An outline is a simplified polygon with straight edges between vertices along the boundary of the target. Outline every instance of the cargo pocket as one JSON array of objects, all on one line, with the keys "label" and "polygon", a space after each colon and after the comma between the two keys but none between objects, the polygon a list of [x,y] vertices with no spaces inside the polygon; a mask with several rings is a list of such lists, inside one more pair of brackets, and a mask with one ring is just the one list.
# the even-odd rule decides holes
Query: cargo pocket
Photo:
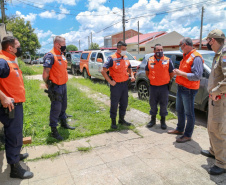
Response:
[{"label": "cargo pocket", "polygon": [[221,100],[217,100],[219,101],[213,101],[213,106],[214,104],[213,111],[213,117],[212,119],[214,122],[221,123],[224,121],[224,116],[225,118],[224,113],[225,109],[224,105],[225,106]]},{"label": "cargo pocket", "polygon": [[23,142],[23,137],[22,132],[15,134],[17,133],[5,132],[6,133],[7,143],[5,143],[9,145],[9,147],[21,147]]}]

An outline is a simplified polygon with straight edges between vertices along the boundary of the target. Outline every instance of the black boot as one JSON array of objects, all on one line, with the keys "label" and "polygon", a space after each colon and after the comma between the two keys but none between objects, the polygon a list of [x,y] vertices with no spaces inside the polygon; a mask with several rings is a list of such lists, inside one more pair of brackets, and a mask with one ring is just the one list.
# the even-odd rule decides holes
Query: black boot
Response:
[{"label": "black boot", "polygon": [[27,171],[21,167],[20,163],[19,162],[17,163],[9,165],[11,166],[11,168],[10,177],[13,178],[28,179],[32,178],[33,177],[33,173],[28,171]]},{"label": "black boot", "polygon": [[25,154],[19,154],[20,160],[21,161],[27,158],[29,155],[28,153],[23,153]]},{"label": "black boot", "polygon": [[160,119],[161,124],[161,128],[164,130],[167,129],[167,126],[165,122],[165,116],[161,116],[161,121]]},{"label": "black boot", "polygon": [[130,126],[132,124],[130,123],[126,121],[125,122],[124,116],[120,115],[119,114],[119,119],[118,123],[122,125]]},{"label": "black boot", "polygon": [[59,135],[58,131],[56,127],[51,127],[51,133],[52,137],[53,137],[58,140],[63,140],[63,137]]},{"label": "black boot", "polygon": [[116,120],[115,118],[111,118],[111,122],[112,120],[111,125],[112,130],[113,129],[117,129]]},{"label": "black boot", "polygon": [[68,118],[73,116],[71,115],[66,114],[67,119]]},{"label": "black boot", "polygon": [[152,115],[151,117],[151,121],[147,124],[148,129],[149,128],[153,127],[156,123],[156,115]]},{"label": "black boot", "polygon": [[60,120],[61,126],[62,127],[66,129],[69,129],[74,130],[75,128],[76,127],[72,127],[69,125],[68,124],[66,119],[62,120]]}]

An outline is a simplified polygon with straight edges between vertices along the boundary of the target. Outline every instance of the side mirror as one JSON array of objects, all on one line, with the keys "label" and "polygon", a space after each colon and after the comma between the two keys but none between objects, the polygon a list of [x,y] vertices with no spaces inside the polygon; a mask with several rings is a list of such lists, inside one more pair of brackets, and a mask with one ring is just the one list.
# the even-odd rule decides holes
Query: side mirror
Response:
[{"label": "side mirror", "polygon": [[136,60],[137,59],[136,56],[134,56],[132,57]]},{"label": "side mirror", "polygon": [[103,63],[102,62],[104,61],[100,58],[97,58],[97,62]]}]

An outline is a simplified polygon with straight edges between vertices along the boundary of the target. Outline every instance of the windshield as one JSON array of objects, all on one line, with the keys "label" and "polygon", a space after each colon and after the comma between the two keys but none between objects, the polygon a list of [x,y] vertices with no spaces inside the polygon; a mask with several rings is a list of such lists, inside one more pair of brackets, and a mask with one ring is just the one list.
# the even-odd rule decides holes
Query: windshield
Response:
[{"label": "windshield", "polygon": [[[104,53],[106,57],[107,58],[115,53],[117,51],[109,51],[111,52],[106,52]],[[128,57],[128,60],[135,60],[130,53],[127,52],[126,56]]]},{"label": "windshield", "polygon": [[76,54],[72,54],[72,58],[75,59],[80,59],[81,53],[74,53]]},{"label": "windshield", "polygon": [[115,53],[117,51],[110,51],[108,52],[104,52],[104,53],[106,57],[107,58]]},{"label": "windshield", "polygon": [[202,54],[202,56],[206,65],[211,69],[212,68],[212,64],[214,55],[214,53],[210,53],[212,54]]}]

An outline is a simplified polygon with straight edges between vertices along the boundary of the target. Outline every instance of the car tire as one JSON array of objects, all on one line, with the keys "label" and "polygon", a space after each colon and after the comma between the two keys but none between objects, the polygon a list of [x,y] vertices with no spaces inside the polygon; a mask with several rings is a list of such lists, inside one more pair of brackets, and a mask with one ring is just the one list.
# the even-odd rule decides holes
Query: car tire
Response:
[{"label": "car tire", "polygon": [[85,68],[83,71],[83,77],[86,79],[91,79],[91,78],[88,74],[87,70]]},{"label": "car tire", "polygon": [[77,74],[75,67],[72,65],[71,64],[71,69],[72,75],[76,76]]},{"label": "car tire", "polygon": [[137,90],[139,99],[143,100],[147,100],[149,97],[149,85],[145,82],[143,81],[139,83],[137,87]]}]

